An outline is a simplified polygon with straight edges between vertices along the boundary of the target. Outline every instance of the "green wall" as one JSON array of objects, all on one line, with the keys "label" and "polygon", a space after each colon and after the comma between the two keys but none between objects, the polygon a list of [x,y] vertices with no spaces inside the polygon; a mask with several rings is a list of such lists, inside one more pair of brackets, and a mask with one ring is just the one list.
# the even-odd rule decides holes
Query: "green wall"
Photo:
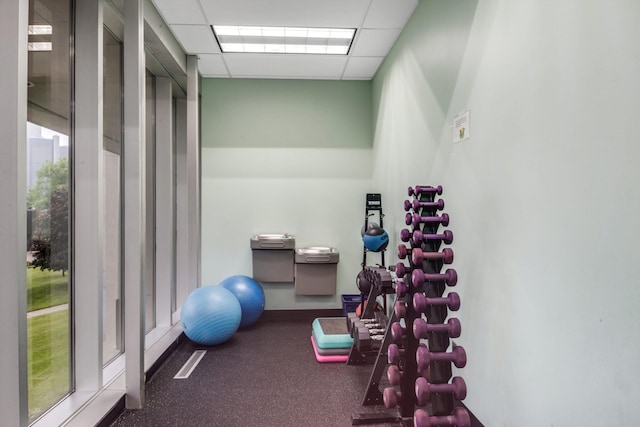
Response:
[{"label": "green wall", "polygon": [[202,89],[203,104],[202,111],[203,147],[214,147],[343,148],[370,148],[372,143],[371,118],[371,81],[264,80],[246,79],[204,79]]},{"label": "green wall", "polygon": [[334,246],[340,253],[336,295],[327,297],[295,296],[293,283],[265,284],[266,309],[342,308],[340,294],[357,292],[354,283],[361,264],[362,246],[359,231],[363,221],[365,193],[370,191],[372,142],[371,81],[306,81],[203,79],[202,91],[202,284],[215,284],[233,274],[252,275],[252,260],[249,242],[252,235],[264,233],[287,233],[295,235],[297,247]]},{"label": "green wall", "polygon": [[[408,186],[440,183],[455,238],[453,245],[462,309],[454,315],[462,320],[463,335],[455,341],[467,349],[468,365],[454,374],[464,376],[468,386],[466,404],[486,426],[629,426],[638,424],[640,391],[640,317],[638,313],[640,270],[636,251],[640,237],[640,171],[637,166],[640,155],[635,123],[640,111],[640,59],[639,40],[640,2],[627,0],[600,1],[554,0],[422,0],[373,82],[374,118],[373,183],[390,205],[400,207]],[[453,144],[452,119],[465,109],[471,112],[471,139]],[[404,226],[401,210],[389,210],[385,222],[395,236]]]}]

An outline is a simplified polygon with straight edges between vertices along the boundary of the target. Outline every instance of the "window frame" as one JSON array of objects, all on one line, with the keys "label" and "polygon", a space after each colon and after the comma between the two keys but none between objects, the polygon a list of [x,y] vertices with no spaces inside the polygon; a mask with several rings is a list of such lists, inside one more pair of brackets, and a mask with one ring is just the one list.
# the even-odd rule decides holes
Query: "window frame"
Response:
[{"label": "window frame", "polygon": [[[8,140],[17,141],[7,148],[0,163],[8,177],[0,185],[9,203],[0,204],[0,211],[5,221],[0,227],[0,236],[5,243],[0,249],[0,265],[12,286],[0,287],[0,318],[7,327],[0,334],[7,347],[0,355],[0,392],[3,396],[0,406],[4,421],[11,425],[27,425],[26,363],[26,272],[24,266],[26,215],[22,207],[26,206],[26,149],[22,141],[26,139],[27,21],[28,0],[18,0],[0,4],[0,33],[6,37],[1,49],[7,66],[3,71],[5,78],[0,85],[5,101],[0,108],[0,122]],[[99,177],[99,167],[92,171],[90,165],[98,165],[103,143],[75,146],[72,161],[72,185],[74,197],[72,258],[74,263],[74,278],[72,302],[74,391],[31,425],[39,427],[49,425],[93,425],[101,419],[125,393],[124,376],[126,353],[104,367],[102,361],[100,314],[101,300],[101,274],[99,253],[102,242],[96,224],[100,224],[100,186],[86,177]],[[165,52],[154,57],[150,52],[145,52],[146,58],[170,58],[174,62],[165,69],[166,76],[171,78],[172,95],[168,102],[175,103],[174,172],[174,204],[180,200],[189,201],[199,189],[199,177],[191,171],[187,180],[186,165],[199,164],[197,107],[187,106],[186,90],[198,90],[197,58],[193,57],[187,68],[187,58],[149,0],[137,0],[140,15],[144,6],[144,21],[137,27],[146,35],[161,41]],[[81,84],[74,80],[76,95],[72,131],[76,141],[88,135],[95,141],[102,141],[103,127],[99,89],[102,85],[102,38],[103,24],[116,28],[124,21],[110,0],[81,0],[75,4],[75,56],[75,76],[82,76]],[[179,320],[179,307],[188,293],[199,285],[199,260],[175,260],[175,271],[188,277],[189,281],[174,280],[175,288],[168,291],[163,303],[164,320],[150,333],[142,336],[139,341],[144,350],[142,368],[137,368],[141,377],[175,341],[182,332]],[[199,206],[186,206],[186,211],[175,208],[173,238],[177,247],[178,236],[188,236],[186,243],[190,253],[199,255]],[[84,158],[93,162],[83,168],[78,167]],[[85,235],[85,230],[94,230],[92,235]],[[187,219],[196,217],[196,223]]]}]

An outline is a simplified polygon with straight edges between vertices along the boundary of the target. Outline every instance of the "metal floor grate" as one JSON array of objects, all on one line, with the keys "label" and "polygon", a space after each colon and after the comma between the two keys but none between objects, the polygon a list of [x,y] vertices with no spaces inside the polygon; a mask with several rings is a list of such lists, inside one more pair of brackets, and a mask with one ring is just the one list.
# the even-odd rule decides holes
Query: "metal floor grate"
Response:
[{"label": "metal floor grate", "polygon": [[206,353],[206,350],[196,350],[192,355],[185,363],[182,367],[174,377],[174,379],[184,379],[188,378],[193,371],[197,366]]}]

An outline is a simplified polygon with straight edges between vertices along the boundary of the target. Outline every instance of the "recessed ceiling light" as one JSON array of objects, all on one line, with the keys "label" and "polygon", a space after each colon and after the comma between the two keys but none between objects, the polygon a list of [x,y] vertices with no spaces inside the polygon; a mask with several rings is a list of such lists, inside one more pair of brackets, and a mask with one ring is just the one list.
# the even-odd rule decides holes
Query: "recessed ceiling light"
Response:
[{"label": "recessed ceiling light", "polygon": [[286,53],[344,55],[348,54],[356,29],[326,28],[280,27],[245,26],[212,26],[213,31],[223,53],[234,52],[257,53]]}]

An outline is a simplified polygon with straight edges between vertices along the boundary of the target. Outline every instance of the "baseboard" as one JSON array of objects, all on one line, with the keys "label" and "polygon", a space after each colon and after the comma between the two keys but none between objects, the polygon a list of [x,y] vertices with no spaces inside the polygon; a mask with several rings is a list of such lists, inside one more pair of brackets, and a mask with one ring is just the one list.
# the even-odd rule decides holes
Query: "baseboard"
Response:
[{"label": "baseboard", "polygon": [[108,427],[124,412],[125,408],[125,396],[122,397],[105,416],[101,419],[99,423],[96,424],[96,427]]},{"label": "baseboard", "polygon": [[[170,355],[175,351],[178,346],[186,337],[183,331],[173,341],[153,363],[145,373],[145,382],[149,382],[154,375]],[[126,407],[125,404],[125,396],[123,396],[101,420],[100,422],[96,424],[96,427],[109,427],[124,411]]]},{"label": "baseboard", "polygon": [[145,374],[146,382],[149,382],[153,376],[166,360],[175,350],[178,346],[186,337],[183,331],[163,352],[159,358],[151,365]]},{"label": "baseboard", "polygon": [[259,321],[313,321],[313,319],[320,317],[343,317],[342,309],[313,309],[311,310],[268,310],[264,311]]}]

